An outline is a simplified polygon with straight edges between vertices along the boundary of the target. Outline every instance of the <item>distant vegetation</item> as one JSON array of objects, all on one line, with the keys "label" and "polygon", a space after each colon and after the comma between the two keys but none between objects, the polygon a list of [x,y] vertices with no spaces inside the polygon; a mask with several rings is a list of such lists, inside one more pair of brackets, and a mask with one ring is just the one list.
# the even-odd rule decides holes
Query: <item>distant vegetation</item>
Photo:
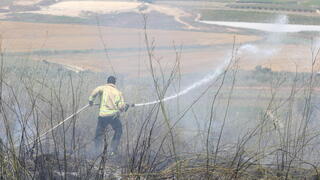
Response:
[{"label": "distant vegetation", "polygon": [[304,2],[303,3],[303,4],[311,6],[315,5],[316,6],[320,6],[320,1],[318,0],[309,0]]},{"label": "distant vegetation", "polygon": [[234,0],[234,2],[249,3],[264,3],[269,4],[267,3],[272,4],[289,4],[306,5],[310,5],[308,6],[316,5],[320,5],[320,1],[316,0]]},{"label": "distant vegetation", "polygon": [[[277,19],[279,15],[275,13],[269,12],[246,11],[236,10],[201,10],[202,15],[202,19],[207,20],[226,21],[230,21],[251,22],[257,22],[270,23],[274,23]],[[316,25],[320,25],[320,18],[318,17],[308,16],[289,14],[287,14],[288,19],[290,24],[295,24]]]},{"label": "distant vegetation", "polygon": [[295,3],[298,1],[288,0],[238,0],[234,2],[252,3],[275,3],[284,4],[291,3]]}]

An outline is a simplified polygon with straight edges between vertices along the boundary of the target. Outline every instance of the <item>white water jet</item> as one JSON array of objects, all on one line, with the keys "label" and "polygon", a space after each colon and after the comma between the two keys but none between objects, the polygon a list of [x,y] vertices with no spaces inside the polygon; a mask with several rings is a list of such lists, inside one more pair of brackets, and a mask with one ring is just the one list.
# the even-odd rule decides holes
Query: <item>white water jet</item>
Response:
[{"label": "white water jet", "polygon": [[[224,60],[222,65],[217,68],[214,72],[206,76],[202,79],[191,85],[187,87],[183,90],[176,94],[166,97],[162,99],[144,103],[135,104],[135,106],[144,106],[156,104],[161,102],[165,102],[176,98],[180,96],[184,95],[197,88],[210,82],[220,75],[228,65],[229,64],[231,60],[231,56],[229,55],[226,60]],[[238,55],[242,56],[243,55],[263,55],[264,57],[268,57],[273,55],[278,52],[278,49],[267,49],[259,48],[258,46],[250,44],[243,44],[238,50]]]},{"label": "white water jet", "polygon": [[[171,100],[188,93],[192,90],[208,83],[214,79],[222,73],[225,67],[229,64],[231,60],[231,56],[226,56],[229,57],[225,60],[224,60],[222,65],[216,69],[213,73],[206,76],[202,79],[195,83],[189,86],[182,91],[178,93],[162,99],[145,103],[135,104],[135,106],[142,106],[151,105]],[[241,46],[240,46],[238,50],[238,55],[241,56],[246,55],[250,55],[268,57],[272,56],[277,53],[280,49],[271,48],[265,49],[252,44],[245,44]],[[280,28],[280,32],[285,32],[287,31],[278,26],[281,26],[286,25],[289,21],[288,22],[288,17],[285,15],[281,15],[273,22],[276,24],[271,24],[270,29],[272,29],[271,32],[276,32]],[[270,35],[267,39],[267,40],[274,41],[280,41],[284,38],[282,36],[278,36]]]},{"label": "white water jet", "polygon": [[189,86],[183,90],[176,94],[166,97],[162,99],[144,103],[135,104],[135,106],[143,106],[156,104],[162,102],[168,101],[176,98],[180,96],[184,95],[188,93],[192,90],[208,83],[213,80],[221,74],[222,74],[225,68],[227,67],[231,60],[231,57],[228,58],[228,59],[224,61],[222,65],[216,69],[213,73],[206,76],[202,79]]}]

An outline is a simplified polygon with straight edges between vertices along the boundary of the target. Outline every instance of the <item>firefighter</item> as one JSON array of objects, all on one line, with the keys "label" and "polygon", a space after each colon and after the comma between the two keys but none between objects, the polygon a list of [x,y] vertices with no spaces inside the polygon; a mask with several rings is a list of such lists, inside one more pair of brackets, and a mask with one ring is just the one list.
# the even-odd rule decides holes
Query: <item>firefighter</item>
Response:
[{"label": "firefighter", "polygon": [[113,76],[109,76],[107,80],[107,84],[100,86],[94,89],[89,98],[89,105],[92,106],[97,95],[99,95],[100,101],[99,114],[95,137],[94,142],[95,140],[95,145],[97,149],[101,148],[101,147],[107,126],[110,124],[114,132],[111,144],[111,155],[115,154],[117,153],[122,133],[122,125],[120,119],[120,113],[128,110],[129,105],[125,103],[122,93],[117,89],[116,84],[116,78]]}]

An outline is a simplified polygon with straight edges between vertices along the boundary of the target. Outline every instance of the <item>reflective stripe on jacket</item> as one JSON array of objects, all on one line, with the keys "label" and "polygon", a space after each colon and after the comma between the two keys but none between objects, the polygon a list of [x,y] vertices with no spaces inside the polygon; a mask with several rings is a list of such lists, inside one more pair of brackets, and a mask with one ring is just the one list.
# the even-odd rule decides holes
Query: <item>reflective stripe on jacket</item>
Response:
[{"label": "reflective stripe on jacket", "polygon": [[89,98],[89,101],[94,101],[97,95],[101,96],[100,97],[100,103],[99,116],[103,117],[106,116],[110,116],[115,114],[120,111],[120,109],[124,108],[125,104],[124,99],[121,92],[118,90],[114,84],[107,84],[98,87],[95,89],[93,91]]}]

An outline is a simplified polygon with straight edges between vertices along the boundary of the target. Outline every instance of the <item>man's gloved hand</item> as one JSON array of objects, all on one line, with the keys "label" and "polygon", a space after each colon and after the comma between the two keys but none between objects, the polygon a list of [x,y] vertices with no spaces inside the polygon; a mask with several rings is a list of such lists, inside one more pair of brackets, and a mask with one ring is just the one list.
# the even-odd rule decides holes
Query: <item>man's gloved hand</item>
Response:
[{"label": "man's gloved hand", "polygon": [[125,112],[129,109],[130,105],[129,104],[125,104],[124,111]]},{"label": "man's gloved hand", "polygon": [[89,105],[92,106],[93,106],[93,101],[89,101]]}]

